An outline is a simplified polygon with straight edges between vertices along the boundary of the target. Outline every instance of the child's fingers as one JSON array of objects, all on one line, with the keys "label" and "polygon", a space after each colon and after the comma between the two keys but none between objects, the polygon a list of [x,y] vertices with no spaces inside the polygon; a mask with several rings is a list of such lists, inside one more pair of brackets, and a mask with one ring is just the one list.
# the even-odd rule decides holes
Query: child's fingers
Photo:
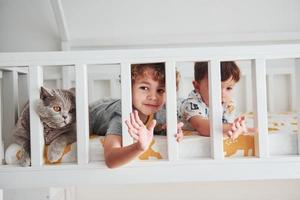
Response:
[{"label": "child's fingers", "polygon": [[135,109],[134,114],[135,120],[138,125],[140,126],[144,126],[143,122],[141,121],[139,117],[137,109],[136,111]]},{"label": "child's fingers", "polygon": [[135,120],[135,118],[134,113],[130,113],[130,121],[133,127],[137,129],[141,128],[140,127]]},{"label": "child's fingers", "polygon": [[130,130],[128,131],[130,135],[134,140],[138,140],[139,138],[139,136],[138,135],[133,132],[135,131]]},{"label": "child's fingers", "polygon": [[183,127],[184,123],[183,122],[179,122],[177,125],[177,129],[181,129]]},{"label": "child's fingers", "polygon": [[242,127],[241,126],[240,122],[238,122],[234,125],[236,125],[236,129],[238,130]]},{"label": "child's fingers", "polygon": [[241,116],[241,121],[245,121],[246,119],[246,117],[245,116]]},{"label": "child's fingers", "polygon": [[234,132],[237,130],[236,123],[233,123],[231,127],[231,131]]},{"label": "child's fingers", "polygon": [[232,138],[233,132],[232,131],[228,131],[227,134],[228,137],[231,138]]},{"label": "child's fingers", "polygon": [[179,133],[175,135],[176,137],[176,141],[178,142],[182,141],[183,137],[183,135]]},{"label": "child's fingers", "polygon": [[183,132],[181,128],[179,129],[177,129],[177,133],[175,135],[177,143],[178,142],[180,142],[183,138]]},{"label": "child's fingers", "polygon": [[132,122],[130,122],[127,120],[125,120],[125,124],[127,125],[128,130],[131,129],[133,129],[133,127],[131,123]]}]

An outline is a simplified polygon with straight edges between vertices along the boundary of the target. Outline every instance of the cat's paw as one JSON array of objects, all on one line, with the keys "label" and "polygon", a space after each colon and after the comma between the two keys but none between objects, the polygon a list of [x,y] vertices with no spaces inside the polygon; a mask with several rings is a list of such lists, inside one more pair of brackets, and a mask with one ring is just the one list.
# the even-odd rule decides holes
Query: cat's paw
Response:
[{"label": "cat's paw", "polygon": [[55,142],[53,142],[49,145],[47,154],[48,156],[48,160],[52,163],[56,162],[60,159],[62,158],[64,152],[65,146],[66,145],[58,142],[53,141]]},{"label": "cat's paw", "polygon": [[20,152],[20,159],[19,161],[21,166],[26,167],[30,166],[31,164],[31,162],[30,157],[28,152],[26,152],[23,148]]}]

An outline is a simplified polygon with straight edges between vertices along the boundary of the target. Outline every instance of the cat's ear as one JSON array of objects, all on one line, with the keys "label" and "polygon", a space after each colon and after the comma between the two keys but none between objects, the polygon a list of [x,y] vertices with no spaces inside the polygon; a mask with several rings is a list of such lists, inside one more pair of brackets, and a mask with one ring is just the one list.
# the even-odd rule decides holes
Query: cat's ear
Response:
[{"label": "cat's ear", "polygon": [[74,87],[72,88],[70,88],[69,91],[73,93],[75,96],[76,88]]},{"label": "cat's ear", "polygon": [[41,89],[40,94],[40,98],[43,99],[48,98],[53,96],[51,93],[51,89],[46,88],[42,86]]}]

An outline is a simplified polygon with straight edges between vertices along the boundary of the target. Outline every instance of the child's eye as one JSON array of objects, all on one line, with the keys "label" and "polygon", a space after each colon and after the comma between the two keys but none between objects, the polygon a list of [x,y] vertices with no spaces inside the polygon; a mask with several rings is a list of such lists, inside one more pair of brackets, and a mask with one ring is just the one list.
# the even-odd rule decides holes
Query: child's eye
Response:
[{"label": "child's eye", "polygon": [[61,107],[59,106],[55,106],[57,105],[53,106],[53,110],[56,112],[60,112],[61,111]]},{"label": "child's eye", "polygon": [[231,87],[227,87],[227,90],[232,90],[234,88]]},{"label": "child's eye", "polygon": [[165,93],[165,89],[159,89],[156,91],[160,94],[164,94]]},{"label": "child's eye", "polygon": [[150,89],[149,88],[145,86],[142,86],[139,88],[146,91]]}]

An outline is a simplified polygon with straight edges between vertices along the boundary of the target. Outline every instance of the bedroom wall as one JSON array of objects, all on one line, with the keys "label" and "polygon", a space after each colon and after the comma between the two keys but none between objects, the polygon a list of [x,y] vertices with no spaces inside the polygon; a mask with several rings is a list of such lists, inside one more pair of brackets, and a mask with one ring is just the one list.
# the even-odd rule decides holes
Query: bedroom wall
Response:
[{"label": "bedroom wall", "polygon": [[[185,44],[230,43],[266,41],[292,41],[300,39],[300,0],[229,0],[225,1],[211,0],[167,0],[163,1],[157,0],[148,1],[144,0],[121,1],[115,0],[62,0],[66,13],[66,17],[70,30],[71,39],[74,39],[74,49],[106,47],[136,45],[154,45],[163,44],[168,45]],[[157,198],[180,199],[184,197],[193,198],[198,197],[206,199],[300,199],[299,181],[289,180],[287,181],[250,181],[195,183],[169,184],[124,185],[100,186],[87,186],[77,188],[77,200],[82,199],[90,200],[97,199],[148,199]],[[49,0],[42,1],[38,0],[0,0],[0,52],[31,51],[45,51],[60,50],[60,43],[59,36]],[[13,190],[8,190],[4,196],[8,200],[16,200],[19,195]],[[34,190],[38,193],[45,190]],[[32,190],[26,193],[33,193]]]}]

